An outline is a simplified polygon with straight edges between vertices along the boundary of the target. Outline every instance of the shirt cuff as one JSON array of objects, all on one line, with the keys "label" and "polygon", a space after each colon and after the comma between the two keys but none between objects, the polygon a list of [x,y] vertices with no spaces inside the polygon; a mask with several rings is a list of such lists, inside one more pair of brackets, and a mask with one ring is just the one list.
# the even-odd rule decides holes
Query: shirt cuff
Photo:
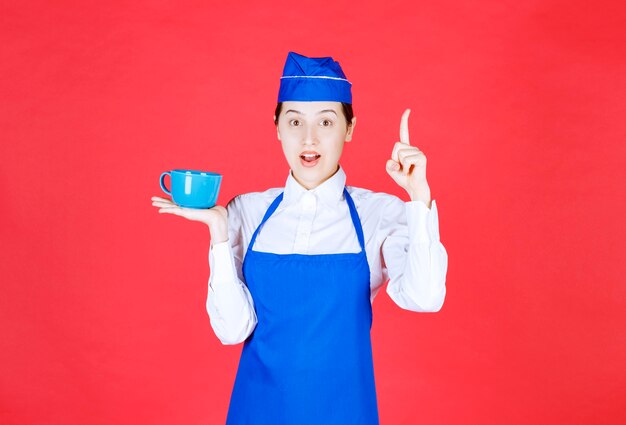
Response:
[{"label": "shirt cuff", "polygon": [[433,241],[439,241],[438,214],[436,201],[432,200],[430,210],[424,202],[420,201],[412,201],[406,202],[406,210],[409,236],[411,240],[420,243],[429,243]]},{"label": "shirt cuff", "polygon": [[214,287],[230,282],[237,281],[237,273],[234,262],[233,253],[229,241],[225,241],[213,245],[210,250],[209,255],[213,257],[211,262],[212,266],[211,271],[211,286]]}]

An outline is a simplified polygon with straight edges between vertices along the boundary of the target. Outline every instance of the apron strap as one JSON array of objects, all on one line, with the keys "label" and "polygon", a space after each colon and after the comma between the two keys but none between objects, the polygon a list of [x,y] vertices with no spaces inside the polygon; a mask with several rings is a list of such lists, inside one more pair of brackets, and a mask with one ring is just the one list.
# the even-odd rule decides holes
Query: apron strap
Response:
[{"label": "apron strap", "polygon": [[348,205],[353,224],[355,228],[360,246],[363,253],[366,253],[365,249],[364,236],[362,226],[355,206],[353,201],[346,188],[344,186],[344,196]]},{"label": "apron strap", "polygon": [[[351,217],[362,252],[365,252],[364,236],[361,223],[355,206],[353,201],[346,188],[344,186],[344,196],[348,205]],[[276,197],[267,210],[261,222],[254,232],[249,244],[247,251],[251,251],[257,237],[258,233],[263,225],[267,220],[275,211],[281,202],[283,198],[284,193],[282,193]]]},{"label": "apron strap", "polygon": [[251,251],[254,244],[259,231],[264,223],[265,223],[270,216],[274,213],[278,206],[281,202],[283,198],[284,193],[280,193],[274,200],[269,207],[264,216],[261,222],[255,231],[249,243],[247,251]]}]

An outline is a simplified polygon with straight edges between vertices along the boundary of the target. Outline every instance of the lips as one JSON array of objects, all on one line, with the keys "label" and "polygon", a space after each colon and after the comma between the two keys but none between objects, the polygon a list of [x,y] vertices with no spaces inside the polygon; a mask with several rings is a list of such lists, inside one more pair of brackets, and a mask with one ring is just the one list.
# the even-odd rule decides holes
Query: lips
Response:
[{"label": "lips", "polygon": [[308,167],[312,167],[316,165],[321,155],[314,151],[305,151],[300,154],[301,162],[303,166]]},{"label": "lips", "polygon": [[314,161],[320,157],[321,155],[315,152],[311,151],[309,151],[301,153],[300,157],[305,161],[310,162]]}]

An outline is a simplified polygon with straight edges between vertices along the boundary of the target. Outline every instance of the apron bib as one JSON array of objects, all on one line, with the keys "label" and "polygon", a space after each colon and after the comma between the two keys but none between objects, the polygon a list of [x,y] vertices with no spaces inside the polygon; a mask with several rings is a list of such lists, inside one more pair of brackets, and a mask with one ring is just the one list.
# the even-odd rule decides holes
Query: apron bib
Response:
[{"label": "apron bib", "polygon": [[258,252],[252,249],[259,230],[276,209],[282,200],[282,193],[273,201],[251,239],[243,264],[243,272],[246,283],[254,301],[258,322],[253,332],[244,344],[232,393],[226,425],[379,425],[370,334],[372,319],[372,309],[370,299],[370,273],[365,251],[363,232],[355,206],[348,192],[344,188],[344,194],[361,249],[359,253],[307,255]]}]

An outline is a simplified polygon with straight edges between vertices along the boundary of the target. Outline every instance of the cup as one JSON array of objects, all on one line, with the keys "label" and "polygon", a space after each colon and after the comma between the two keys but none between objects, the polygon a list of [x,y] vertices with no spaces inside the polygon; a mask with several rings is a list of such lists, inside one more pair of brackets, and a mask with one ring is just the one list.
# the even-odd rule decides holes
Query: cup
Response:
[{"label": "cup", "polygon": [[[175,203],[180,206],[190,208],[206,209],[215,206],[218,197],[222,176],[217,173],[192,170],[177,169],[160,174],[160,185],[163,191],[172,198]],[[165,176],[170,175],[170,181],[171,191],[165,186]]]}]

